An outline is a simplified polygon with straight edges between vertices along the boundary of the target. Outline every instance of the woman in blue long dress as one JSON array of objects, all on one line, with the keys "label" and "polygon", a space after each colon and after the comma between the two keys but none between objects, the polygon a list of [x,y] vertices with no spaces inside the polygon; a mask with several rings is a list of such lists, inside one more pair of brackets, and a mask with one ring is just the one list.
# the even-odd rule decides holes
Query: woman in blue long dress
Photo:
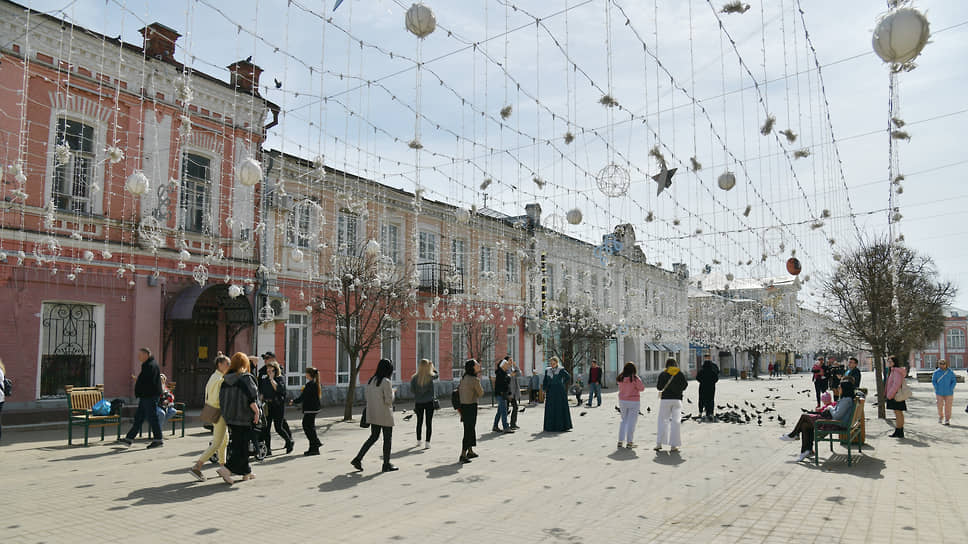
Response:
[{"label": "woman in blue long dress", "polygon": [[567,397],[567,386],[570,381],[570,375],[561,367],[558,357],[552,357],[549,362],[550,366],[546,371],[543,380],[542,388],[545,392],[544,431],[553,432],[562,432],[572,429],[572,424]]}]

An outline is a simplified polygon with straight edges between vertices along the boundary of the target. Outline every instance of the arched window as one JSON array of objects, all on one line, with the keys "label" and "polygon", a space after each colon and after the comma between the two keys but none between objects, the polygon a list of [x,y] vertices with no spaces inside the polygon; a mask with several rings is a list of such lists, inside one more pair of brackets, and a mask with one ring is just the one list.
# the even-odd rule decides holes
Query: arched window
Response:
[{"label": "arched window", "polygon": [[952,328],[947,331],[947,336],[946,349],[965,349],[965,334],[963,330],[959,328]]}]

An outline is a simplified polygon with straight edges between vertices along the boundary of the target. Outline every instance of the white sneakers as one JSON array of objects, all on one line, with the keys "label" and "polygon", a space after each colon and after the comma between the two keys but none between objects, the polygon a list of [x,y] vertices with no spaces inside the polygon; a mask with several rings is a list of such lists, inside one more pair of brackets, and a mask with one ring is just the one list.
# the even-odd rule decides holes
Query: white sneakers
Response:
[{"label": "white sneakers", "polygon": [[423,442],[422,440],[418,440],[417,443],[417,448],[421,448],[423,446]]},{"label": "white sneakers", "polygon": [[426,441],[423,447],[425,448],[423,449],[430,449],[431,445],[429,441],[430,440]]},{"label": "white sneakers", "polygon": [[798,457],[797,462],[802,462],[807,458],[813,453],[811,451],[807,451],[805,452],[801,452]]},{"label": "white sneakers", "polygon": [[785,433],[779,437],[780,440],[785,441],[794,441],[795,439],[787,434]]}]

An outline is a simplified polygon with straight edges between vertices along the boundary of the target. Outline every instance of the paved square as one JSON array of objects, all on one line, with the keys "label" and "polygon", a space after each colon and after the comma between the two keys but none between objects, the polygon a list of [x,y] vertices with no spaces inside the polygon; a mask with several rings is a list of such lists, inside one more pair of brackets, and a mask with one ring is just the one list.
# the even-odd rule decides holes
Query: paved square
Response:
[{"label": "paved square", "polygon": [[[968,461],[964,448],[968,417],[963,411],[968,395],[963,385],[956,390],[954,419],[950,427],[938,425],[931,384],[914,384],[904,441],[886,437],[892,426],[878,420],[872,401],[867,407],[867,446],[855,466],[847,468],[844,448],[821,447],[821,467],[794,461],[800,443],[783,443],[777,438],[813,400],[808,375],[777,380],[720,381],[716,404],[773,403],[787,422],[784,428],[764,417],[763,426],[685,422],[681,456],[654,453],[656,399],[651,389],[644,392],[635,450],[616,450],[618,423],[615,388],[606,391],[602,408],[573,408],[574,431],[562,434],[541,434],[542,407],[527,407],[516,435],[496,435],[489,432],[493,409],[483,406],[478,426],[480,458],[468,465],[457,464],[460,437],[459,422],[447,404],[435,419],[433,448],[416,449],[413,420],[405,423],[399,410],[410,409],[409,403],[398,403],[393,451],[398,473],[380,474],[379,443],[364,461],[365,473],[355,473],[348,462],[368,434],[355,423],[342,423],[333,411],[317,420],[323,445],[321,457],[299,456],[305,445],[295,412],[289,415],[298,446],[292,455],[276,455],[252,466],[257,480],[227,487],[208,464],[206,483],[195,482],[187,469],[208,442],[208,434],[194,422],[185,438],[168,439],[164,448],[146,451],[144,440],[127,450],[94,440],[91,446],[66,447],[66,431],[5,429],[1,453],[0,532],[3,542],[224,542],[237,540],[383,542],[645,542],[682,543],[727,542],[945,542],[968,542],[968,516],[962,506],[968,497]],[[697,387],[692,381],[683,411],[696,415]],[[864,374],[865,385],[872,386],[873,374]]]}]

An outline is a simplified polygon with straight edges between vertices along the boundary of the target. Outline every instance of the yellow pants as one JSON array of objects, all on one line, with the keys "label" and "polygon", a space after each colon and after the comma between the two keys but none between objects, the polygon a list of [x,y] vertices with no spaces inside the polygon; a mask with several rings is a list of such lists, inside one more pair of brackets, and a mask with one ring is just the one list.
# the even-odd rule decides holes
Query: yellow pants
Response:
[{"label": "yellow pants", "polygon": [[227,424],[223,417],[220,417],[218,421],[214,424],[214,431],[211,445],[202,454],[199,459],[203,464],[209,460],[213,454],[218,453],[218,460],[220,465],[224,465],[226,461],[226,453],[228,442]]}]

